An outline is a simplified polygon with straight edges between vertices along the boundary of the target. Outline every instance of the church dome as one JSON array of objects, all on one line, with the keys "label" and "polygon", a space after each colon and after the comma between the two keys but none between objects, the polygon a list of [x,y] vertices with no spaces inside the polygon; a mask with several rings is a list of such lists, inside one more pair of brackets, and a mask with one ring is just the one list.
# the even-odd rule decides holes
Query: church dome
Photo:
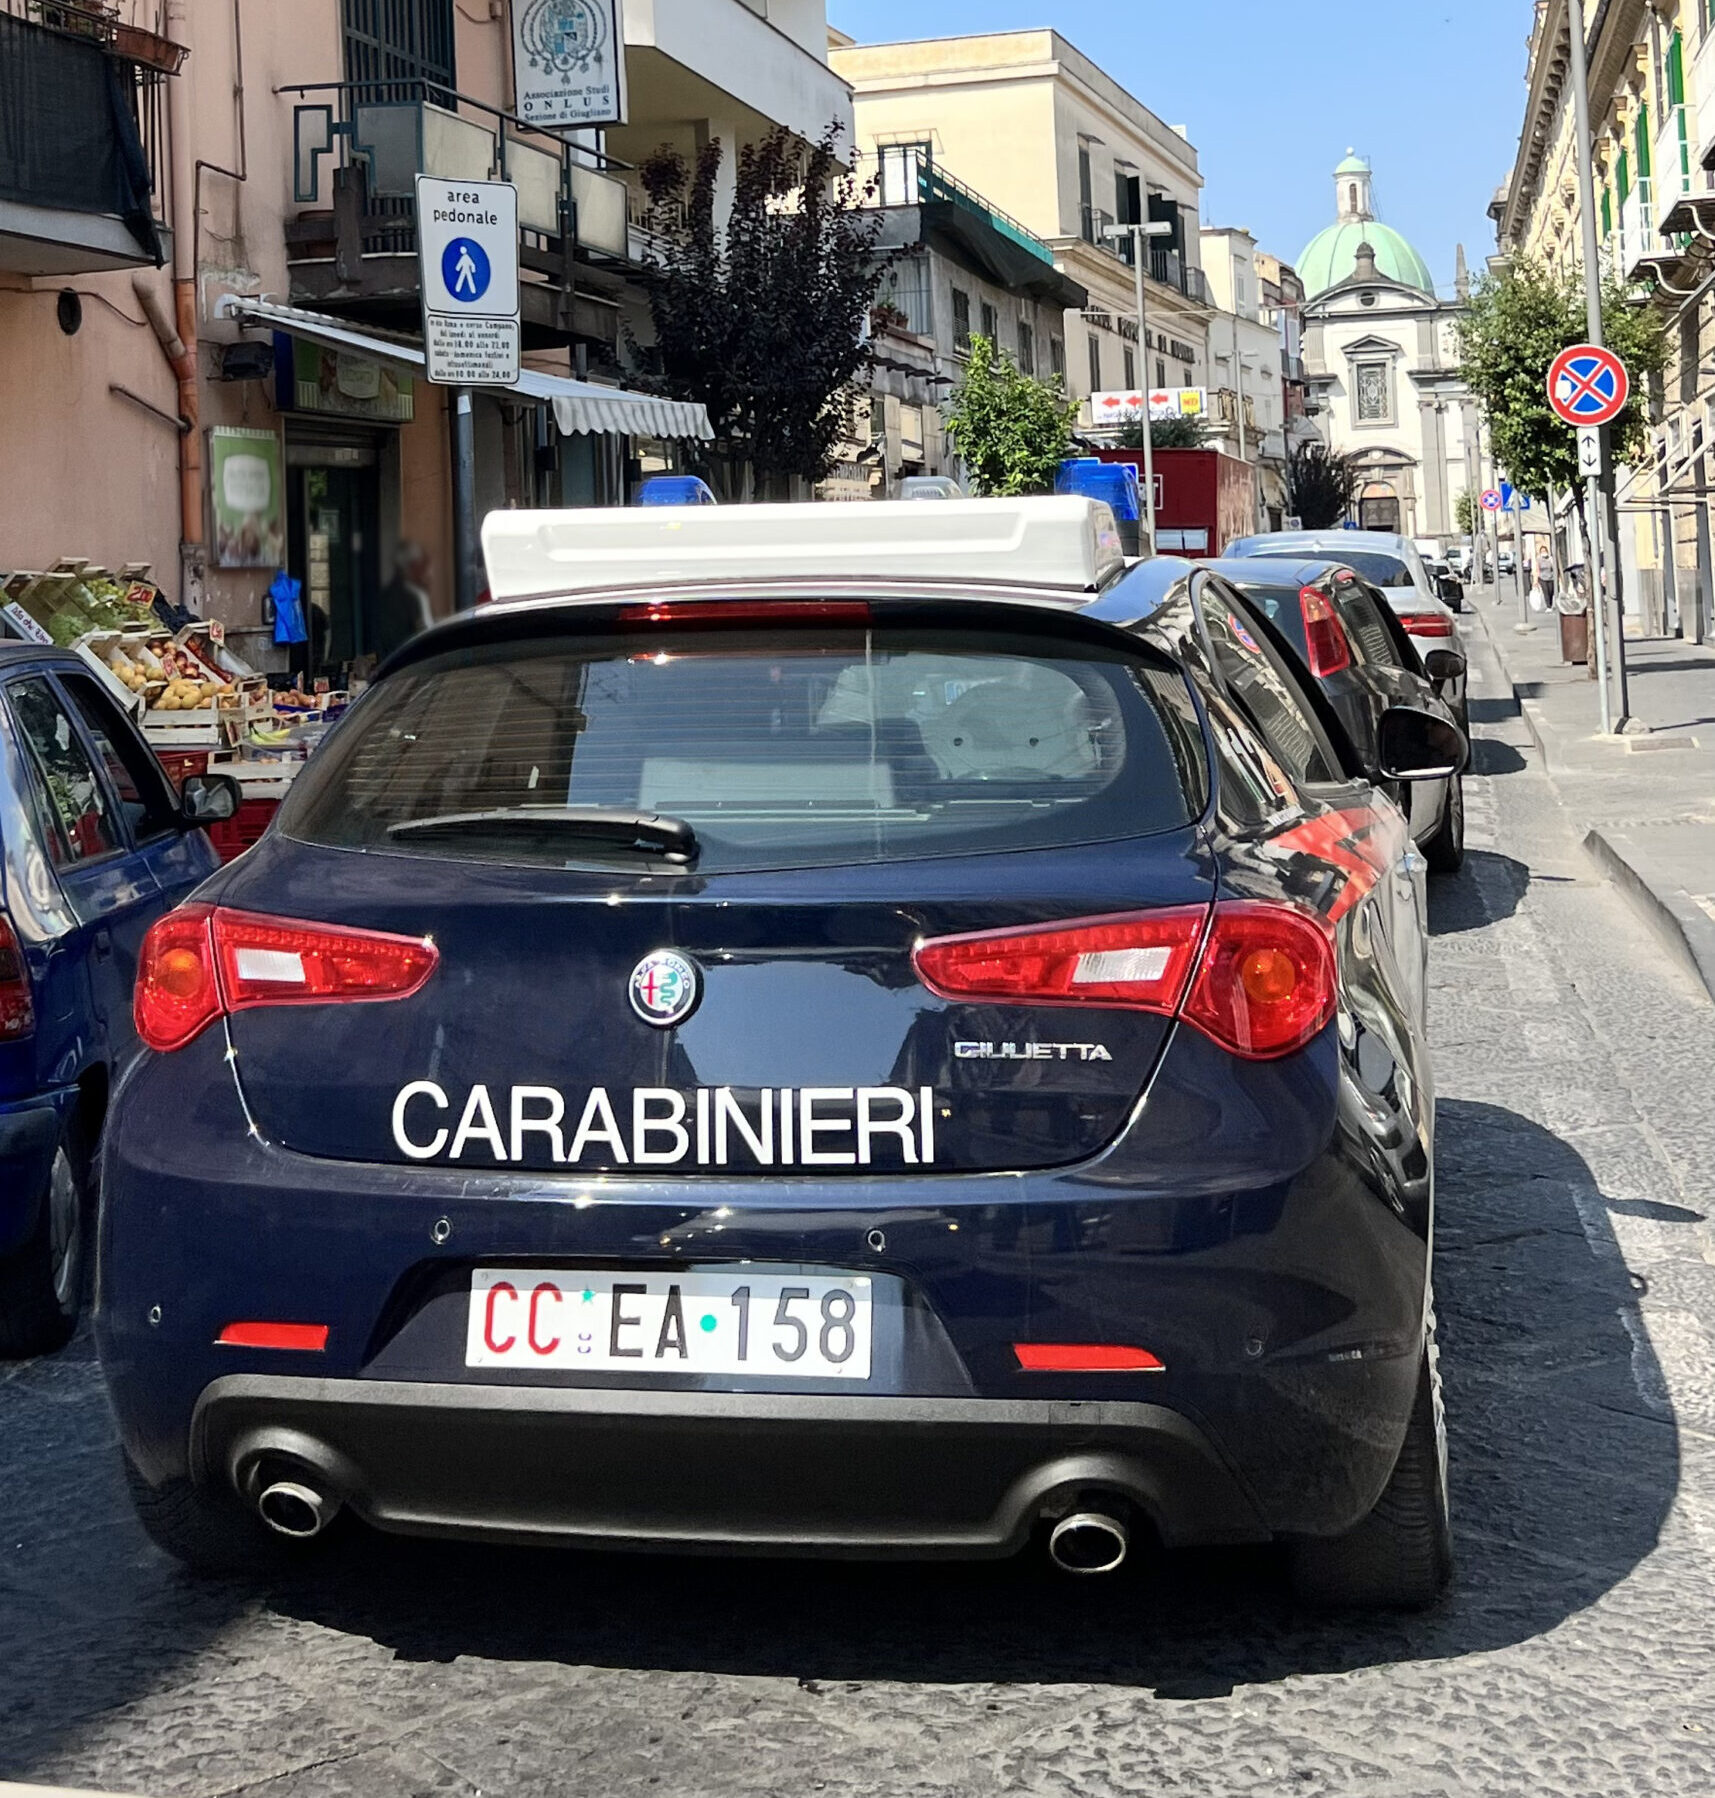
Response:
[{"label": "church dome", "polygon": [[1354,276],[1359,248],[1367,242],[1374,252],[1378,274],[1405,285],[1433,295],[1435,282],[1427,264],[1405,237],[1374,217],[1371,164],[1350,151],[1334,172],[1338,220],[1316,235],[1295,263],[1309,297],[1314,297]]}]

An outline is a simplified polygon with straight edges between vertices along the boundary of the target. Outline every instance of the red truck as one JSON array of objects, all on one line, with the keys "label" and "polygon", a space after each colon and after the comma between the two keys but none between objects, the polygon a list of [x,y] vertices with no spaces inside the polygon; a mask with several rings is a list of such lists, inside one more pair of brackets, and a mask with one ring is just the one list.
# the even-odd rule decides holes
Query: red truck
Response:
[{"label": "red truck", "polygon": [[[1258,529],[1255,471],[1251,465],[1214,449],[1158,449],[1153,452],[1156,493],[1156,552],[1205,560],[1219,557],[1233,539],[1253,534]],[[1137,464],[1142,481],[1142,450],[1107,448],[1082,451],[1105,462]]]}]

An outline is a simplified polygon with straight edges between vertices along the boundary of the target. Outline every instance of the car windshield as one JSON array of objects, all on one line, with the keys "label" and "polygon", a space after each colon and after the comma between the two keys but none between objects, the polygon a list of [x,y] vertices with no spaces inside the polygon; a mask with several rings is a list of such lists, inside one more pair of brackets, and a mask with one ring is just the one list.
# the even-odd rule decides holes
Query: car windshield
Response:
[{"label": "car windshield", "polygon": [[701,873],[883,861],[1093,843],[1181,828],[1202,812],[1201,744],[1186,716],[1183,681],[1169,669],[1112,649],[1001,631],[811,630],[800,627],[559,638],[413,665],[384,681],[336,732],[294,790],[280,823],[295,838],[346,848],[538,864],[650,853],[649,832],[628,844],[627,820],[664,819],[685,831]]}]

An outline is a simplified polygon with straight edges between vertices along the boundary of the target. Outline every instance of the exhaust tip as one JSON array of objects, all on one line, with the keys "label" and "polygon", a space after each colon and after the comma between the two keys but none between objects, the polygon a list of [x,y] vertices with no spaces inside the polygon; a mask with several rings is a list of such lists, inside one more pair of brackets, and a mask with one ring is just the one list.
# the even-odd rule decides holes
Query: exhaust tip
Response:
[{"label": "exhaust tip", "polygon": [[298,1481],[278,1480],[264,1487],[257,1499],[257,1509],[263,1520],[275,1533],[296,1540],[309,1540],[319,1535],[331,1520],[338,1506],[323,1493]]},{"label": "exhaust tip", "polygon": [[1081,1512],[1067,1517],[1056,1524],[1049,1539],[1048,1553],[1055,1566],[1069,1574],[1085,1576],[1113,1573],[1125,1562],[1129,1546],[1129,1534],[1124,1523],[1105,1513]]}]

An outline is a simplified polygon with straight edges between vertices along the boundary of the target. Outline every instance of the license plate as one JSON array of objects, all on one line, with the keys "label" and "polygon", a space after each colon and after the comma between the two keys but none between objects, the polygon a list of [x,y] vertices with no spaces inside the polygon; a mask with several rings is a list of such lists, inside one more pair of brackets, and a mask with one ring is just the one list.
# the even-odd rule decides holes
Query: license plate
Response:
[{"label": "license plate", "polygon": [[466,1366],[635,1373],[676,1373],[863,1380],[870,1377],[872,1353],[872,1288],[867,1276],[836,1278],[756,1273],[655,1275],[568,1270],[485,1268],[473,1273],[468,1319]]}]

